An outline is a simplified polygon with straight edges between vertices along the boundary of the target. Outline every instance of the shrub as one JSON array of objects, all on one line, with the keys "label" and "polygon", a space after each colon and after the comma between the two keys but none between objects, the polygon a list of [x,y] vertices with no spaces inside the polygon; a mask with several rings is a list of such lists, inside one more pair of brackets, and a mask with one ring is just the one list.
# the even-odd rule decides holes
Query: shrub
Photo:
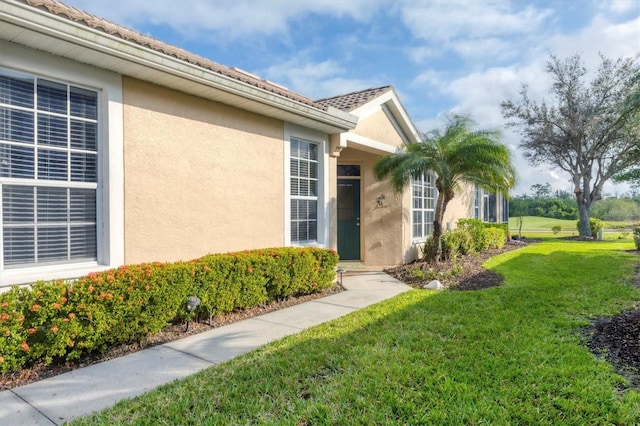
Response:
[{"label": "shrub", "polygon": [[443,260],[452,259],[471,253],[474,249],[474,243],[470,233],[465,229],[458,228],[446,231],[443,236]]},{"label": "shrub", "polygon": [[558,235],[561,232],[562,228],[560,225],[556,225],[551,228],[551,229],[554,235]]},{"label": "shrub", "polygon": [[25,304],[21,303],[20,295],[21,291],[19,288],[15,287],[8,291],[0,294],[0,372],[6,372],[18,369],[27,362],[27,354],[30,347],[27,342],[28,334],[29,329],[23,326],[25,317],[23,312]]},{"label": "shrub", "polygon": [[[604,228],[604,222],[599,219],[592,217],[590,219],[590,227],[591,237],[595,239],[599,238],[598,237],[599,232]],[[578,232],[580,229],[580,223],[578,220],[577,225]]]},{"label": "shrub", "polygon": [[490,227],[485,230],[485,236],[488,249],[499,249],[505,246],[507,233],[504,230],[504,229],[496,227]]},{"label": "shrub", "polygon": [[[436,256],[437,249],[436,245],[435,240],[431,234],[427,239],[422,247],[423,257],[427,259],[434,259]],[[443,249],[444,251],[444,246]]]},{"label": "shrub", "polygon": [[458,222],[458,228],[467,231],[471,237],[473,242],[473,249],[469,253],[478,253],[483,251],[488,248],[488,242],[486,236],[486,230],[487,228],[483,222],[479,219],[460,219]]},{"label": "shrub", "polygon": [[38,282],[29,287],[14,287],[0,296],[0,374],[16,370],[27,364],[39,361],[48,364],[57,359],[71,360],[93,351],[102,351],[114,344],[134,342],[159,331],[170,323],[184,319],[187,314],[185,306],[188,295],[196,295],[202,300],[198,312],[213,315],[263,304],[270,300],[284,299],[293,295],[308,294],[330,287],[334,279],[338,257],[335,251],[316,248],[277,248],[207,256],[188,262],[138,264],[86,275],[72,282]]}]

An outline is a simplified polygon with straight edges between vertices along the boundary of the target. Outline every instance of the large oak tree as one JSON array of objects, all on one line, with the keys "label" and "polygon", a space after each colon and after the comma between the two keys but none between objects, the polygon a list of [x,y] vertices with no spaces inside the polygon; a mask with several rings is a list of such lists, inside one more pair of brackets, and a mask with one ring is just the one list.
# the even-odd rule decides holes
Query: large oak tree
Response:
[{"label": "large oak tree", "polygon": [[518,101],[508,100],[502,103],[503,114],[509,125],[519,129],[522,136],[520,147],[531,165],[550,164],[568,173],[573,184],[580,215],[579,228],[581,236],[591,236],[589,221],[593,204],[602,198],[603,184],[617,175],[623,175],[637,166],[637,160],[640,156],[640,103],[638,93],[640,82],[640,69],[636,58],[621,58],[615,61],[602,56],[597,71],[589,82],[587,71],[580,56],[576,55],[565,59],[551,56],[546,69],[553,79],[548,99],[540,101],[532,100],[528,93],[528,87],[524,84]]}]

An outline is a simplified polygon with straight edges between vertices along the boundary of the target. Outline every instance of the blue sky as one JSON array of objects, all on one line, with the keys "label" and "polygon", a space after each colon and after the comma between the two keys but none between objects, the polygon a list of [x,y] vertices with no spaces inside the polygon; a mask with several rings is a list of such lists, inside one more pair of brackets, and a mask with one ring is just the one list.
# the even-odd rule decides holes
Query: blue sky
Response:
[{"label": "blue sky", "polygon": [[[316,99],[368,88],[392,84],[418,129],[424,132],[443,126],[445,115],[453,112],[470,114],[481,128],[499,128],[503,130],[504,140],[514,151],[519,172],[519,183],[513,193],[527,193],[531,184],[549,182],[556,189],[571,190],[567,178],[550,167],[531,168],[518,153],[518,135],[505,128],[499,105],[502,100],[517,99],[522,82],[528,84],[531,96],[544,97],[550,84],[544,69],[550,53],[562,58],[580,53],[588,69],[596,69],[600,52],[611,58],[640,55],[640,0],[563,0],[545,1],[451,0],[445,1],[355,0],[65,0],[69,4],[225,65],[238,67],[283,85],[303,95]],[[628,187],[608,185],[609,193],[624,192]]]}]

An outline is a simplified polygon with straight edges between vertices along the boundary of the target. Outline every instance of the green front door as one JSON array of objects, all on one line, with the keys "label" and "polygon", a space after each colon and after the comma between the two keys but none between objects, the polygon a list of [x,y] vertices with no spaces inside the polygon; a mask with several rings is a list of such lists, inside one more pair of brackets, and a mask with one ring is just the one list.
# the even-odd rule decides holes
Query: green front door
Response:
[{"label": "green front door", "polygon": [[360,260],[360,179],[338,179],[337,198],[337,229],[338,251],[341,260]]}]

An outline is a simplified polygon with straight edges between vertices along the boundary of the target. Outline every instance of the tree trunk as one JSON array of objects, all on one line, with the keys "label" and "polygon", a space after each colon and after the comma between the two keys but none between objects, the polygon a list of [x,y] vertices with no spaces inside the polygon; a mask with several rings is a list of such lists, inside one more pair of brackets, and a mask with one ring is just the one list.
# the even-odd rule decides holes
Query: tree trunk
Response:
[{"label": "tree trunk", "polygon": [[518,218],[518,234],[519,240],[522,240],[522,231],[523,221],[523,217],[521,214]]},{"label": "tree trunk", "polygon": [[438,190],[438,197],[437,197],[434,217],[432,239],[433,239],[434,249],[433,251],[428,250],[424,250],[424,260],[430,263],[438,262],[442,256],[442,234],[443,236],[442,224],[445,211],[448,203],[453,197],[453,192],[446,194],[440,190],[438,181],[435,186]]},{"label": "tree trunk", "polygon": [[584,198],[580,192],[576,195],[579,213],[579,235],[582,237],[592,237],[591,232],[590,221],[590,217],[591,205]]},{"label": "tree trunk", "polygon": [[435,251],[432,255],[432,253],[427,254],[434,257],[426,259],[431,263],[437,262],[441,259],[442,255],[442,228],[441,221],[436,218],[433,223],[433,233],[432,235],[435,247]]}]

